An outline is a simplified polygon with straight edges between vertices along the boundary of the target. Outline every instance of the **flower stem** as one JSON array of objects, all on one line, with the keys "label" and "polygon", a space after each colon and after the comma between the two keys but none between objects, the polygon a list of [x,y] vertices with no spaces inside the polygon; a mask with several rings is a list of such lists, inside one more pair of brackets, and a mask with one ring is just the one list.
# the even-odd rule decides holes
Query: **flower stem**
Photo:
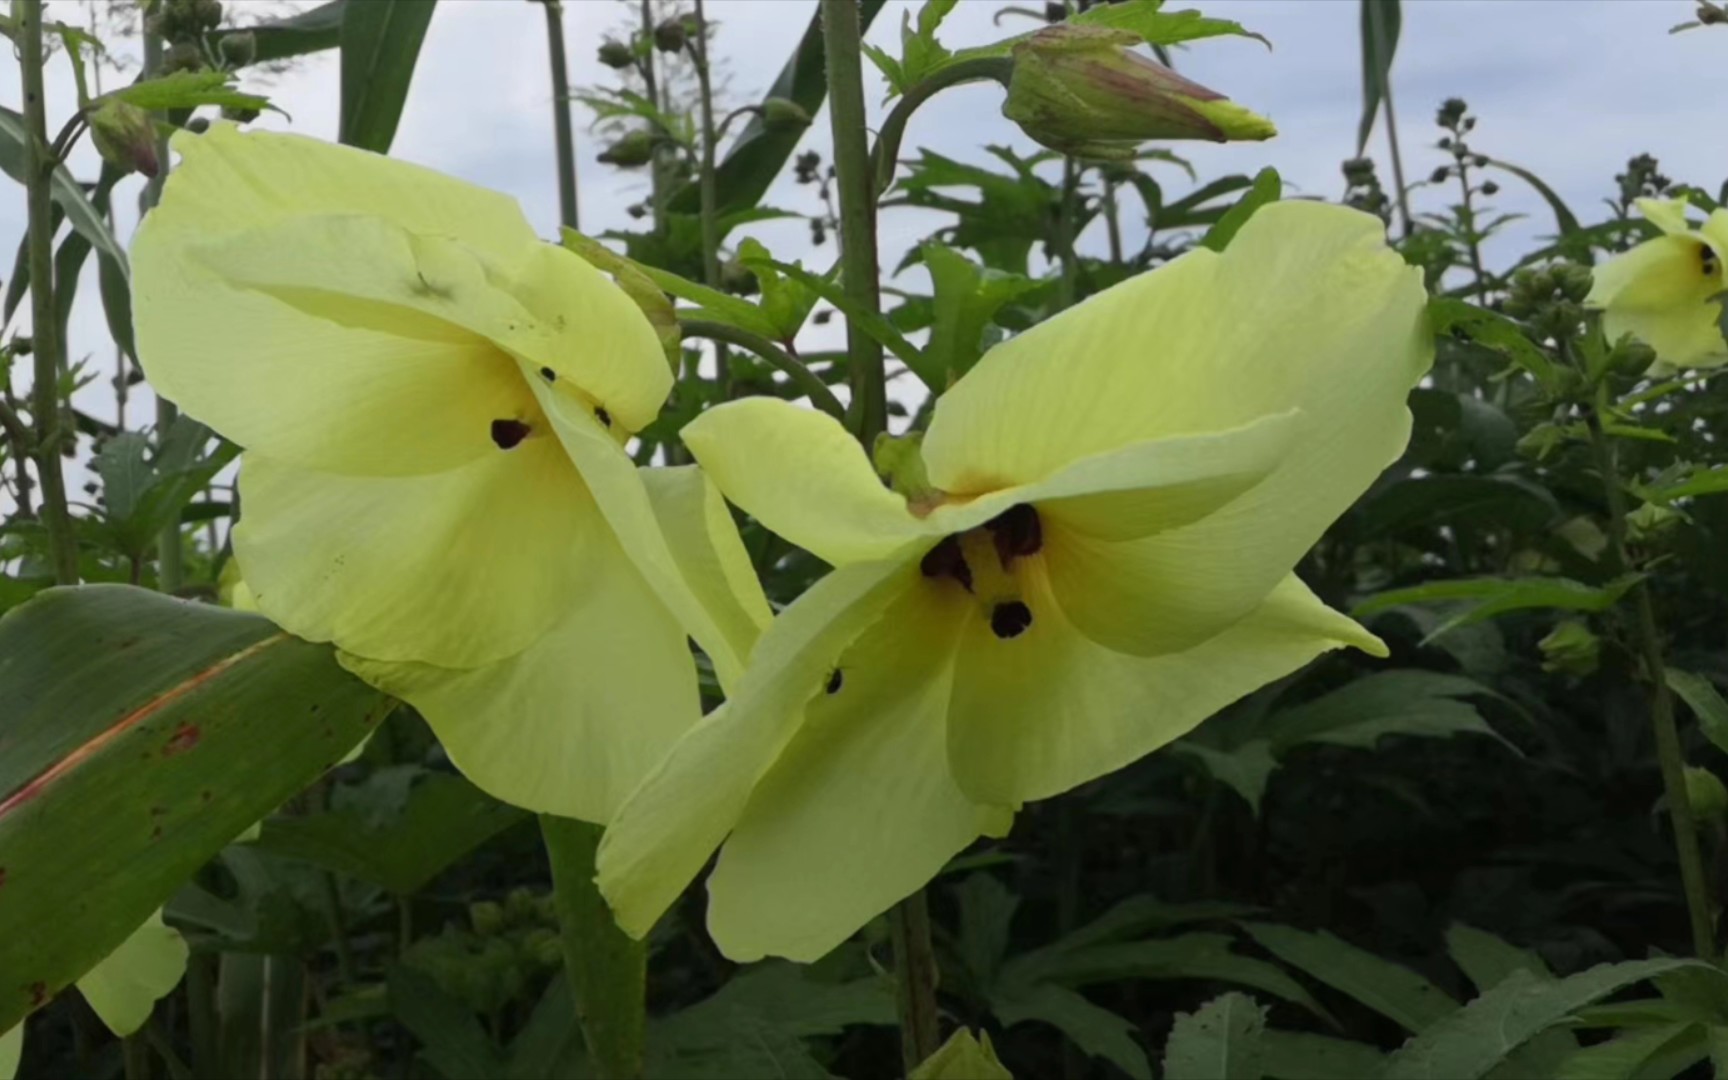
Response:
[{"label": "flower stem", "polygon": [[844,422],[845,407],[822,380],[796,359],[766,338],[723,323],[701,320],[681,321],[681,334],[687,338],[700,338],[739,346],[755,354],[788,376],[818,408]]},{"label": "flower stem", "polygon": [[[183,581],[183,558],[179,520],[177,515],[160,533],[157,546],[157,584],[160,591],[172,593],[179,589]],[[141,213],[147,213],[158,204],[170,166],[166,136],[159,136],[157,147],[158,174],[147,181],[140,198]],[[163,61],[163,44],[161,36],[152,29],[147,19],[142,26],[144,78],[150,78],[161,73]],[[178,417],[176,405],[158,395],[156,401],[156,428],[158,443],[163,439]]]},{"label": "flower stem", "polygon": [[[842,287],[855,305],[872,313],[880,310],[875,215],[875,185],[866,142],[867,116],[863,97],[861,31],[857,0],[821,0],[837,194],[839,203]],[[868,449],[886,426],[885,370],[881,346],[859,326],[848,320],[848,342],[852,429]]]},{"label": "flower stem", "polygon": [[546,20],[555,134],[555,155],[560,203],[560,219],[563,226],[573,229],[578,228],[577,176],[570,110],[570,95],[561,0],[541,0]]},{"label": "flower stem", "polygon": [[703,0],[695,0],[694,13],[696,28],[690,43],[699,89],[699,103],[702,131],[702,156],[699,179],[700,225],[705,283],[712,288],[720,288],[719,237],[717,205],[716,145],[717,131],[714,120],[712,83],[707,48],[707,25]]},{"label": "flower stem", "polygon": [[964,83],[992,79],[999,82],[1006,88],[1012,73],[1012,60],[1004,57],[987,57],[949,64],[911,87],[901,96],[883,123],[872,156],[875,179],[875,193],[879,198],[892,183],[897,166],[899,149],[909,120],[918,107],[941,90]]},{"label": "flower stem", "polygon": [[[1713,905],[1700,851],[1696,824],[1685,786],[1684,760],[1675,718],[1672,693],[1667,683],[1660,636],[1647,580],[1633,587],[1634,629],[1646,677],[1651,681],[1651,716],[1658,760],[1673,831],[1694,948],[1699,957],[1716,962],[1713,926]],[[1605,388],[1598,387],[1596,407],[1586,412],[1586,424],[1607,501],[1610,552],[1621,573],[1629,569],[1625,525],[1626,506],[1614,448],[1599,419],[1607,404]]]},{"label": "flower stem", "polygon": [[1056,305],[1058,311],[1071,307],[1078,299],[1078,264],[1075,252],[1076,198],[1079,171],[1074,158],[1065,156],[1063,160],[1063,174],[1055,232],[1056,252],[1060,272]]},{"label": "flower stem", "polygon": [[618,927],[594,880],[596,855],[603,830],[599,825],[541,814],[539,821],[550,860],[565,962],[579,1024],[597,1075],[618,1080],[634,1080],[643,1076],[645,1041],[646,944],[630,939]]},{"label": "flower stem", "polygon": [[55,164],[47,142],[44,94],[42,0],[16,0],[14,7],[20,51],[25,130],[25,160],[34,371],[31,412],[35,429],[34,452],[41,497],[41,519],[47,533],[50,559],[57,585],[75,584],[78,580],[78,555],[61,466],[62,412],[58,381],[63,366],[59,316],[55,304],[50,183]]},{"label": "flower stem", "polygon": [[[1414,224],[1408,201],[1408,189],[1405,182],[1393,100],[1391,70],[1388,64],[1381,89],[1386,122],[1386,131],[1393,171],[1398,205],[1403,223],[1403,234],[1406,238],[1413,232]],[[1387,46],[1383,8],[1379,0],[1370,0],[1367,11],[1377,55],[1384,56]]]},{"label": "flower stem", "polygon": [[938,1011],[935,994],[938,977],[925,892],[921,889],[892,908],[890,916],[903,1062],[908,1075],[941,1046]]}]

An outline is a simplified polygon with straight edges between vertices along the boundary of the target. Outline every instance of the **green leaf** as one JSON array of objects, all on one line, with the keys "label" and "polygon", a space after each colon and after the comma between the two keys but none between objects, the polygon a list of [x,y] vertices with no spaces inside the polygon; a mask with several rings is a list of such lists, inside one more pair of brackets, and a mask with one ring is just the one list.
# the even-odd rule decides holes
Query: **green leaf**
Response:
[{"label": "green leaf", "polygon": [[267,97],[238,91],[232,85],[234,74],[223,71],[178,71],[170,74],[134,83],[103,96],[121,100],[147,111],[164,111],[194,108],[201,105],[215,105],[244,109],[262,109],[271,107]]},{"label": "green leaf", "polygon": [[1457,699],[1473,695],[1498,696],[1481,684],[1469,678],[1419,670],[1392,670],[1360,677],[1321,697],[1274,713],[1265,723],[1270,732],[1272,753],[1279,756],[1298,744],[1321,743],[1370,749],[1386,735],[1444,738],[1465,733],[1488,736],[1517,751],[1482,719],[1475,707]]},{"label": "green leaf", "polygon": [[277,854],[302,859],[404,895],[418,891],[438,874],[491,837],[528,817],[527,812],[498,802],[456,775],[422,772],[417,776],[399,812],[378,820],[357,808],[343,808],[300,817],[276,816],[265,822],[254,847]]},{"label": "green leaf", "polygon": [[899,359],[936,394],[946,389],[946,383],[925,353],[912,344],[879,313],[866,310],[851,300],[838,282],[814,274],[797,265],[771,260],[757,260],[806,287],[843,313],[851,324],[856,325]]},{"label": "green leaf", "polygon": [[295,640],[258,616],[190,603],[126,586],[97,585],[46,591],[0,618],[0,699],[8,703],[0,722],[0,866],[6,867],[5,903],[0,905],[0,966],[10,985],[0,989],[0,1029],[7,1028],[97,963],[222,847],[338,760],[383,715],[385,699],[337,666],[331,648]]},{"label": "green leaf", "polygon": [[94,468],[102,480],[105,511],[112,517],[124,520],[131,516],[140,498],[156,479],[155,473],[146,460],[150,440],[142,433],[125,431],[107,440],[95,457]]},{"label": "green leaf", "polygon": [[817,294],[801,282],[787,278],[774,269],[769,251],[753,238],[746,237],[737,247],[737,259],[757,279],[761,293],[760,310],[774,328],[769,340],[791,343],[805,322],[818,299]]},{"label": "green leaf", "polygon": [[1266,1013],[1264,1007],[1246,995],[1232,991],[1215,999],[1192,1014],[1178,1014],[1164,1051],[1164,1080],[1259,1080],[1264,1075],[1265,1051],[1262,1040],[1265,1030]]},{"label": "green leaf", "polygon": [[1048,982],[1028,987],[1013,987],[991,998],[992,1010],[1006,1028],[1028,1021],[1038,1021],[1054,1026],[1086,1054],[1110,1061],[1136,1080],[1152,1080],[1152,1069],[1146,1053],[1134,1039],[1135,1025],[1123,1017],[1094,1004],[1075,991]]},{"label": "green leaf", "polygon": [[1423,1030],[1390,1058],[1385,1080],[1477,1080],[1535,1036],[1571,1015],[1573,1011],[1638,982],[1666,972],[1703,965],[1699,960],[1659,959],[1598,966],[1558,981],[1520,970],[1478,998]]},{"label": "green leaf", "polygon": [[1264,910],[1255,906],[1228,901],[1204,901],[1184,903],[1164,902],[1151,895],[1136,895],[1123,900],[1092,921],[1062,937],[1054,946],[1069,951],[1083,947],[1128,939],[1149,931],[1161,931],[1192,923],[1236,919],[1259,913]]},{"label": "green leaf", "polygon": [[1268,1030],[1260,1038],[1265,1060],[1265,1074],[1275,1080],[1379,1080],[1385,1064],[1385,1057],[1379,1050],[1366,1044],[1309,1033]]},{"label": "green leaf", "polygon": [[566,978],[560,973],[552,979],[526,1023],[510,1045],[506,1076],[511,1080],[549,1080],[556,1077],[586,1076],[590,1073],[581,1031],[576,1021],[575,1004]]},{"label": "green leaf", "polygon": [[1718,466],[1694,471],[1684,479],[1671,483],[1649,485],[1638,488],[1638,493],[1647,500],[1664,504],[1680,498],[1728,491],[1728,466]]},{"label": "green leaf", "polygon": [[389,150],[397,128],[422,43],[437,0],[368,0],[348,5],[343,15],[340,33],[341,61],[341,95],[339,139],[342,143],[385,154]]},{"label": "green leaf", "polygon": [[1189,739],[1182,739],[1171,746],[1172,751],[1197,759],[1215,779],[1238,792],[1257,816],[1271,774],[1279,766],[1269,742],[1262,739],[1252,739],[1230,748],[1217,748]]},{"label": "green leaf", "polygon": [[1018,897],[991,874],[975,873],[970,875],[953,890],[959,914],[959,928],[955,950],[966,969],[979,987],[990,987],[1008,950],[1010,925],[1020,902]]},{"label": "green leaf", "polygon": [[1697,1023],[1672,1023],[1631,1029],[1608,1041],[1584,1047],[1560,1063],[1554,1080],[1643,1080],[1656,1077],[1672,1077],[1704,1057],[1707,1052],[1705,1026]]},{"label": "green leaf", "polygon": [[1357,156],[1365,150],[1390,82],[1390,75],[1401,31],[1401,13],[1400,0],[1360,0],[1360,38],[1362,51],[1363,107],[1358,127]]},{"label": "green leaf", "polygon": [[1250,935],[1274,955],[1413,1032],[1420,1032],[1456,1010],[1458,1004],[1446,993],[1419,974],[1352,945],[1326,932],[1312,933],[1281,925],[1253,923],[1245,925]]},{"label": "green leaf", "polygon": [[391,967],[388,977],[389,999],[393,1014],[422,1044],[421,1057],[445,1077],[466,1080],[504,1080],[506,1073],[501,1054],[468,1006],[440,988],[431,977],[405,965]]},{"label": "green leaf", "polygon": [[1270,42],[1260,34],[1248,31],[1238,23],[1229,20],[1209,18],[1194,10],[1161,11],[1162,0],[1122,0],[1116,3],[1096,5],[1070,18],[1068,22],[1074,25],[1105,27],[1130,31],[1140,36],[1147,45],[1163,46],[1218,36],[1243,36],[1253,38],[1270,47]]},{"label": "green leaf", "polygon": [[1209,230],[1201,242],[1202,247],[1218,252],[1223,252],[1231,239],[1259,208],[1281,198],[1282,190],[1281,178],[1275,168],[1267,167],[1258,173],[1248,191]]},{"label": "green leaf", "polygon": [[1470,979],[1479,993],[1488,991],[1519,971],[1552,978],[1552,973],[1535,953],[1510,944],[1493,935],[1461,923],[1454,923],[1448,928],[1446,936],[1450,955]]},{"label": "green leaf", "polygon": [[920,257],[929,271],[933,288],[933,325],[924,352],[933,367],[946,370],[950,381],[968,372],[982,354],[984,329],[1003,306],[1039,287],[1040,283],[1024,276],[983,268],[953,249],[934,241],[921,245]]},{"label": "green leaf", "polygon": [[1532,172],[1507,162],[1490,159],[1487,165],[1518,177],[1532,187],[1548,204],[1553,212],[1560,235],[1566,237],[1582,230],[1577,218],[1556,192]]},{"label": "green leaf", "polygon": [[[740,132],[716,171],[717,210],[722,216],[757,206],[805,135],[807,130],[794,126],[773,127],[756,114]],[[820,14],[816,11],[800,41],[771,87],[763,94],[763,100],[776,97],[793,101],[814,118],[821,108],[827,93],[825,55]],[[667,206],[673,212],[695,216],[700,211],[700,194],[697,183],[689,183],[674,193]],[[859,13],[861,29],[866,32],[887,0],[862,0]]]},{"label": "green leaf", "polygon": [[1701,729],[1709,741],[1724,753],[1728,753],[1728,703],[1707,678],[1670,666],[1666,671],[1666,683],[1692,709]]},{"label": "green leaf", "polygon": [[[252,65],[269,64],[340,46],[341,27],[350,0],[332,0],[291,17],[235,28],[253,33],[256,45]],[[206,47],[212,51],[218,50],[220,38],[231,31],[224,29],[206,34]]]},{"label": "green leaf", "polygon": [[[1529,339],[1516,323],[1504,316],[1454,298],[1436,297],[1429,299],[1427,315],[1431,329],[1436,336],[1457,335],[1498,352],[1529,373],[1546,389],[1552,391],[1559,387],[1559,374],[1544,350]],[[1367,5],[1375,0],[1362,0]]]},{"label": "green leaf", "polygon": [[1445,620],[1425,637],[1424,644],[1456,626],[1466,625],[1512,611],[1535,609],[1603,611],[1613,607],[1640,578],[1629,574],[1599,588],[1568,579],[1555,577],[1455,579],[1377,593],[1356,604],[1350,614],[1361,618],[1404,605],[1456,601],[1475,601],[1472,607]]}]

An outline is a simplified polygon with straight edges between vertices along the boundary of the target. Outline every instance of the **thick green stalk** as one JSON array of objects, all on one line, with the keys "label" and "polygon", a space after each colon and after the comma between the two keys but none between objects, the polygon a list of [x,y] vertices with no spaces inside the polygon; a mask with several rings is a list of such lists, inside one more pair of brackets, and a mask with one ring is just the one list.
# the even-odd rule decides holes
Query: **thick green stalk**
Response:
[{"label": "thick green stalk", "polygon": [[[1392,165],[1398,205],[1403,223],[1403,233],[1407,237],[1413,232],[1414,224],[1408,201],[1408,190],[1404,176],[1393,101],[1391,72],[1389,66],[1381,87],[1383,108],[1385,113],[1387,138]],[[1386,47],[1384,18],[1377,4],[1370,7],[1370,22],[1375,40],[1376,55],[1384,56]]]},{"label": "thick green stalk", "polygon": [[1056,224],[1056,241],[1059,276],[1056,308],[1060,311],[1072,306],[1078,300],[1078,262],[1075,250],[1077,209],[1076,200],[1079,171],[1075,158],[1064,157],[1060,199]]},{"label": "thick green stalk", "polygon": [[[1656,749],[1678,858],[1694,948],[1699,957],[1716,962],[1712,900],[1699,845],[1697,826],[1686,789],[1683,756],[1674,711],[1672,692],[1667,684],[1660,635],[1647,581],[1641,581],[1633,588],[1634,630],[1646,677],[1651,681],[1651,716]],[[1598,388],[1596,407],[1585,416],[1607,503],[1610,552],[1621,573],[1629,569],[1625,526],[1626,504],[1613,445],[1601,426],[1600,414],[1607,407],[1605,388]]]},{"label": "thick green stalk", "polygon": [[935,955],[925,893],[921,889],[895,906],[890,913],[890,926],[893,948],[903,1064],[908,1075],[941,1047],[939,1014],[935,997],[939,971]]},{"label": "thick green stalk", "polygon": [[58,585],[78,582],[78,555],[61,466],[62,406],[59,395],[59,377],[63,367],[59,323],[54,294],[50,180],[56,164],[47,141],[44,92],[42,0],[15,0],[13,11],[18,29],[26,137],[25,156],[34,366],[31,412],[35,429],[34,452],[41,497],[41,520],[47,532],[50,558]]},{"label": "thick green stalk", "polygon": [[541,0],[546,20],[553,102],[555,137],[555,154],[560,202],[560,218],[562,226],[574,229],[578,228],[577,177],[570,109],[570,95],[561,0]]},{"label": "thick green stalk", "polygon": [[897,166],[899,149],[909,120],[918,107],[941,90],[968,82],[994,80],[1007,87],[1012,74],[1013,61],[1005,57],[989,57],[957,62],[945,67],[911,87],[901,96],[882,124],[872,155],[875,178],[875,193],[878,198],[891,186]]},{"label": "thick green stalk", "polygon": [[[842,286],[853,303],[873,313],[880,310],[875,213],[875,189],[866,140],[867,121],[862,82],[861,31],[857,0],[821,0],[837,194],[839,203]],[[861,328],[848,321],[848,344],[852,429],[868,449],[886,426],[885,370],[881,346]]]},{"label": "thick green stalk", "polygon": [[[158,588],[164,592],[176,592],[182,585],[184,576],[180,524],[177,519],[164,528],[158,540]],[[140,212],[145,215],[159,203],[170,166],[167,137],[162,134],[157,143],[158,174],[148,179],[140,197]],[[163,43],[160,35],[153,32],[147,19],[141,30],[143,42],[143,75],[147,79],[160,74],[163,62]],[[158,395],[156,399],[156,428],[158,441],[163,439],[178,417],[177,405]],[[155,116],[160,122],[164,117],[158,112]]]},{"label": "thick green stalk", "polygon": [[719,227],[717,209],[716,145],[717,133],[714,116],[712,84],[707,45],[707,25],[703,0],[695,0],[694,13],[696,28],[691,41],[691,48],[698,81],[702,130],[702,156],[699,181],[701,235],[705,284],[712,288],[719,288],[721,283],[719,255]]},{"label": "thick green stalk", "polygon": [[596,855],[603,830],[599,825],[541,814],[541,831],[551,864],[555,903],[559,917],[566,970],[574,997],[577,1016],[596,1074],[612,1080],[635,1080],[643,1076],[645,1043],[646,944],[631,939],[618,928],[594,880]]}]

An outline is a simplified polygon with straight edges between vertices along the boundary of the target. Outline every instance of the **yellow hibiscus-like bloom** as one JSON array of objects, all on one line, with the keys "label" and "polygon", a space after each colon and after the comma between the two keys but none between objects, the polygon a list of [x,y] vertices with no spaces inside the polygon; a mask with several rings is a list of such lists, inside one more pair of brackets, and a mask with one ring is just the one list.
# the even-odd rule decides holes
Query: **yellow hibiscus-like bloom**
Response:
[{"label": "yellow hibiscus-like bloom", "polygon": [[[130,1036],[142,1028],[152,1012],[155,1002],[171,992],[184,974],[189,950],[181,933],[165,925],[160,912],[156,912],[113,952],[77,980],[76,985],[88,1004],[106,1026],[118,1036]],[[22,1021],[10,1031],[0,1035],[0,1080],[14,1080],[23,1046],[24,1026]]]},{"label": "yellow hibiscus-like bloom", "polygon": [[351,670],[421,710],[460,769],[491,794],[531,809],[602,822],[653,762],[701,713],[688,632],[729,682],[768,613],[724,504],[695,469],[638,471],[621,444],[655,417],[673,379],[653,329],[622,291],[573,253],[539,240],[512,199],[404,163],[299,137],[243,132],[226,125],[173,142],[183,159],[136,239],[134,303],[141,360],[155,389],[244,448],[236,551],[258,608],[286,629],[309,640],[335,642]]},{"label": "yellow hibiscus-like bloom", "polygon": [[1719,366],[1728,360],[1728,342],[1723,338],[1721,293],[1728,290],[1728,210],[1717,210],[1695,231],[1686,220],[1687,203],[1683,200],[1639,199],[1637,205],[1642,215],[1664,233],[1596,267],[1588,304],[1603,309],[1603,329],[1610,342],[1629,332],[1657,352],[1652,374],[1661,375],[1685,368]]},{"label": "yellow hibiscus-like bloom", "polygon": [[729,957],[814,959],[925,882],[978,835],[1003,835],[1016,809],[1110,772],[1181,736],[1229,702],[1342,644],[1385,656],[1377,638],[1319,602],[1291,572],[1297,561],[1405,446],[1410,425],[1405,397],[1431,363],[1420,273],[1386,248],[1379,220],[1344,208],[1290,201],[1260,209],[1221,255],[1203,249],[1115,287],[993,349],[938,402],[921,452],[934,493],[911,503],[882,487],[859,447],[828,416],[761,398],[716,407],[683,430],[686,443],[726,495],[765,524],[839,568],[782,612],[759,642],[733,699],[696,726],[653,771],[611,823],[599,857],[601,886],[626,930],[642,935],[724,840],[709,886],[708,929]]}]

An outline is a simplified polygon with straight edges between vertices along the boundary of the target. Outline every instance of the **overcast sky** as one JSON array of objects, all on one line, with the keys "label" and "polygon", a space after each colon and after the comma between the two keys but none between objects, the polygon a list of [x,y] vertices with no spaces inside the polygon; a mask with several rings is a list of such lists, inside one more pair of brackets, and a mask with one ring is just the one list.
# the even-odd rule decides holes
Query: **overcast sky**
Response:
[{"label": "overcast sky", "polygon": [[[1394,84],[1408,175],[1425,178],[1444,159],[1433,147],[1435,109],[1446,96],[1464,96],[1480,119],[1474,138],[1478,150],[1524,165],[1547,179],[1586,221],[1600,217],[1615,174],[1634,153],[1654,152],[1669,175],[1715,189],[1728,174],[1722,110],[1728,98],[1728,27],[1670,35],[1667,28],[1691,17],[1691,0],[1406,0]],[[552,236],[557,222],[544,20],[539,6],[522,0],[442,0],[432,22],[393,153],[515,195],[536,227]],[[1358,0],[1171,0],[1171,5],[1234,19],[1272,40],[1272,52],[1250,39],[1216,38],[1177,52],[1183,73],[1274,119],[1281,134],[1266,144],[1177,146],[1208,177],[1274,165],[1296,191],[1337,196],[1340,160],[1352,155],[1360,106]],[[816,0],[708,0],[709,17],[719,24],[716,51],[729,72],[729,105],[754,102],[771,82],[812,16]],[[1001,91],[982,83],[945,92],[919,112],[905,140],[905,157],[924,144],[961,159],[984,160],[985,144],[1031,145],[999,114]],[[337,131],[337,57],[326,52],[275,81],[267,90],[293,120],[267,114],[262,123],[331,139]],[[589,233],[632,226],[623,209],[642,194],[642,176],[599,165],[585,110],[577,105],[582,224]],[[604,84],[612,75],[594,59],[600,38],[629,21],[633,10],[618,0],[564,0],[574,85]],[[1035,26],[1020,17],[991,25],[1004,0],[963,0],[940,34],[951,48],[984,43]],[[1546,208],[1518,181],[1503,181],[1500,207],[1531,214],[1499,248],[1502,256],[1553,227]],[[70,352],[111,367],[112,358],[91,281],[76,317]],[[889,211],[882,228],[885,264],[940,222],[919,212]],[[783,257],[808,255],[808,230],[800,221],[753,225],[732,236],[756,235]],[[0,201],[0,250],[8,263],[22,233],[23,196],[17,189]],[[899,23],[914,0],[891,0],[868,37],[897,54]],[[50,86],[50,128],[57,128],[73,96],[64,63],[55,65]],[[814,210],[813,195],[786,177],[765,201],[794,210]],[[18,105],[16,61],[0,53],[0,103]],[[112,398],[100,384],[80,393],[80,407],[111,418]],[[827,116],[822,114],[805,141],[827,155]],[[123,232],[130,229],[136,193],[129,187],[120,194]],[[880,118],[881,85],[869,67],[871,115]],[[94,175],[94,156],[84,147],[73,161],[80,175]],[[69,20],[82,17],[78,5],[57,0],[50,13]],[[1389,182],[1381,131],[1369,147]],[[1439,210],[1447,200],[1424,191],[1417,202]],[[229,0],[228,8],[246,22],[246,0]],[[1173,173],[1163,178],[1169,191],[1186,184]]]}]

